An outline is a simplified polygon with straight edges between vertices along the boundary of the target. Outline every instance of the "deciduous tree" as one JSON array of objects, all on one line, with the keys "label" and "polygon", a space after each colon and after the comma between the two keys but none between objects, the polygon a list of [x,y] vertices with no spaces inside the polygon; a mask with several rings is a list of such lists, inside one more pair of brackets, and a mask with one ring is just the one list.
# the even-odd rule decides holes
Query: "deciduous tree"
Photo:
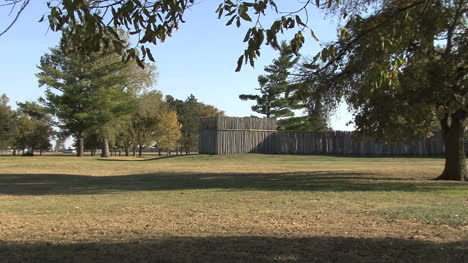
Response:
[{"label": "deciduous tree", "polygon": [[372,12],[362,12],[362,10],[348,14],[346,26],[341,29],[339,40],[326,46],[316,57],[315,61],[322,60],[323,67],[314,62],[306,66],[318,71],[331,70],[336,88],[342,92],[347,102],[354,111],[354,123],[358,131],[390,142],[414,136],[431,136],[437,129],[441,130],[445,139],[446,159],[445,167],[442,173],[437,179],[452,180],[468,180],[464,146],[464,135],[468,110],[467,81],[468,41],[466,15],[468,11],[468,2],[464,0],[391,0],[379,2]]},{"label": "deciduous tree", "polygon": [[177,118],[177,113],[172,110],[168,109],[161,114],[161,118],[160,122],[156,131],[156,144],[159,149],[167,151],[169,153],[178,146],[182,135],[181,130],[182,127]]}]

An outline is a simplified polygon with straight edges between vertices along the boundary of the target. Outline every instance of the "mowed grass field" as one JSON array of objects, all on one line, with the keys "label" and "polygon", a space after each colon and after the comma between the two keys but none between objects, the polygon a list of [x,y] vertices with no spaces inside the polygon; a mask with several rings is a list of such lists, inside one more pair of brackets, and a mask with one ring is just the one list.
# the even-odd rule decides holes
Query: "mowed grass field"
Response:
[{"label": "mowed grass field", "polygon": [[71,156],[0,157],[0,262],[468,262],[468,183],[430,181],[442,171],[444,160],[436,158],[364,158],[321,156],[272,155],[247,154],[231,156],[194,155],[178,157],[161,158],[150,156],[144,158],[114,157],[103,159],[92,157],[79,158]]}]

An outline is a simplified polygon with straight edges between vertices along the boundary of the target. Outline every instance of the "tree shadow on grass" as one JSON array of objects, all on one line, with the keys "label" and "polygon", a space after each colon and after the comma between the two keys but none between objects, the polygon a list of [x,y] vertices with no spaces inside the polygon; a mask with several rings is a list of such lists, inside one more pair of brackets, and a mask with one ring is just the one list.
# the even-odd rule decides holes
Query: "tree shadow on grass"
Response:
[{"label": "tree shadow on grass", "polygon": [[437,243],[425,241],[390,238],[363,238],[331,237],[321,236],[317,237],[291,238],[244,236],[234,237],[215,237],[174,237],[155,239],[143,239],[127,241],[102,242],[83,242],[63,244],[43,242],[26,243],[8,242],[0,242],[1,260],[7,262],[144,262],[347,262],[457,262],[462,263],[466,259],[467,242]]},{"label": "tree shadow on grass", "polygon": [[[161,156],[157,155],[157,157],[153,157],[149,158],[150,155],[145,155],[142,157],[135,157],[140,159],[121,159],[122,157],[114,157],[119,159],[112,159],[102,158],[98,159],[98,161],[113,162],[133,162],[138,161],[136,162],[146,161],[150,161],[165,160],[169,159],[182,158],[188,156],[195,155],[193,154],[189,155],[163,155]],[[127,158],[129,157],[124,157],[122,158]]]},{"label": "tree shadow on grass", "polygon": [[269,191],[324,191],[337,192],[360,191],[392,191],[415,192],[428,192],[460,188],[465,190],[467,185],[450,182],[387,180],[371,174],[344,172],[320,171],[312,171],[310,172],[275,173],[161,173],[112,176],[87,176],[63,174],[0,174],[0,194],[19,195],[56,195],[79,194],[100,194],[131,191],[158,191],[181,190],[218,189],[229,191],[258,190]]}]

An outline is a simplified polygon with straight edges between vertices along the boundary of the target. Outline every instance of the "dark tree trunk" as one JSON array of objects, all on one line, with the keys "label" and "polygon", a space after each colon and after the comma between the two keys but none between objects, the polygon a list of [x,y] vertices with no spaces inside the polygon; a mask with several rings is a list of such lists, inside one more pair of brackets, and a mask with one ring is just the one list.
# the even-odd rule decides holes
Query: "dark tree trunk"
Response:
[{"label": "dark tree trunk", "polygon": [[13,151],[13,155],[16,156],[17,154],[17,150],[15,148]]},{"label": "dark tree trunk", "polygon": [[43,150],[41,148],[40,150],[40,156],[44,155],[43,154]]},{"label": "dark tree trunk", "polygon": [[129,147],[130,146],[126,145],[124,150],[125,152],[125,156],[127,156],[128,158],[129,154]]},{"label": "dark tree trunk", "polygon": [[143,147],[142,145],[139,145],[139,155],[137,156],[142,157],[142,153]]},{"label": "dark tree trunk", "polygon": [[84,139],[81,134],[78,139],[79,143],[78,151],[77,152],[77,156],[79,157],[83,157],[84,155]]},{"label": "dark tree trunk", "polygon": [[161,151],[162,150],[158,149],[158,155],[161,156],[162,154],[161,155]]},{"label": "dark tree trunk", "polygon": [[444,170],[440,176],[435,179],[438,180],[468,181],[468,173],[466,165],[464,142],[466,112],[459,110],[450,116],[452,118],[445,117],[441,122],[442,129],[445,145],[446,158]]},{"label": "dark tree trunk", "polygon": [[136,154],[136,147],[138,146],[134,145],[132,151],[133,149],[133,155],[135,158]]},{"label": "dark tree trunk", "polygon": [[104,138],[102,147],[101,156],[102,157],[109,157],[109,146],[108,139],[106,138]]}]

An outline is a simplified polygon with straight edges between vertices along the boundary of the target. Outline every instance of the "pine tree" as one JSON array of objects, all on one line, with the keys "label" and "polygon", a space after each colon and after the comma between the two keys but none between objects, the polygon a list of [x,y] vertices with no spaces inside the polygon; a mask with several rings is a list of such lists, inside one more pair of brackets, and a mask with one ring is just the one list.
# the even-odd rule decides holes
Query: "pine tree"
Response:
[{"label": "pine tree", "polygon": [[16,133],[15,122],[15,114],[8,104],[9,98],[4,93],[0,98],[0,149],[8,149],[12,147],[14,142]]},{"label": "pine tree", "polygon": [[252,106],[252,110],[257,113],[264,115],[267,118],[281,118],[295,116],[285,96],[289,84],[288,80],[290,73],[290,71],[298,61],[298,57],[294,55],[292,48],[283,41],[279,50],[280,54],[278,58],[273,60],[272,64],[265,67],[264,69],[267,74],[258,76],[260,88],[256,89],[261,93],[259,95],[249,94],[242,94],[238,97],[243,101],[252,100],[256,102],[256,104]]}]

